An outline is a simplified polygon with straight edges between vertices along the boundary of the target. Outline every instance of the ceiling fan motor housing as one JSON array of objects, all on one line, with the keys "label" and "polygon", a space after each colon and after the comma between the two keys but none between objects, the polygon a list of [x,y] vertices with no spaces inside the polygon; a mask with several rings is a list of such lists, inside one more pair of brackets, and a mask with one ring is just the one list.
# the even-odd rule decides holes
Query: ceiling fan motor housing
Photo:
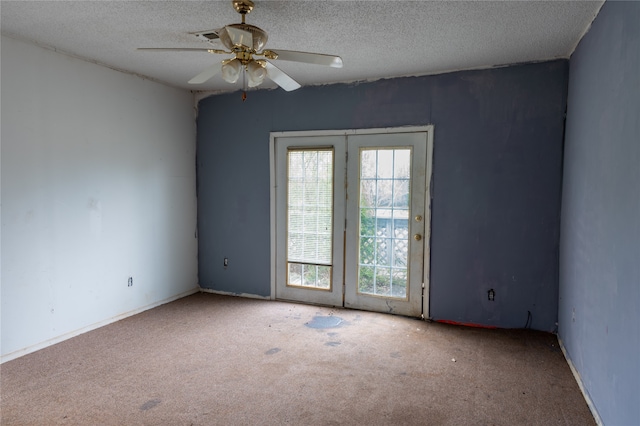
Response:
[{"label": "ceiling fan motor housing", "polygon": [[247,49],[255,51],[253,52],[261,51],[267,42],[268,37],[265,31],[255,26],[248,24],[231,24],[220,30],[218,34],[221,41],[229,50],[234,50],[238,48],[233,42],[226,29],[229,27],[248,32],[252,34],[252,46],[242,45]]}]

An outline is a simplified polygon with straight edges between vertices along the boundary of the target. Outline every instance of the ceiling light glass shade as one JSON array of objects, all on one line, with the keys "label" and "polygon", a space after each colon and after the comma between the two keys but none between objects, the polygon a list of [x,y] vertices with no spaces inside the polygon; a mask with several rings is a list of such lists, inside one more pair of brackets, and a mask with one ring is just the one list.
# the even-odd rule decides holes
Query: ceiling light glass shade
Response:
[{"label": "ceiling light glass shade", "polygon": [[266,76],[267,72],[263,65],[257,61],[253,60],[247,64],[248,84],[249,87],[255,87],[261,84]]},{"label": "ceiling light glass shade", "polygon": [[250,49],[251,48],[256,51],[261,51],[265,45],[268,39],[267,34],[265,31],[255,26],[247,24],[232,24],[224,27],[217,32],[220,40],[227,49],[232,50],[237,46],[243,46]]},{"label": "ceiling light glass shade", "polygon": [[236,58],[235,58],[227,62],[223,63],[221,71],[222,76],[224,80],[230,83],[236,83],[242,71],[242,65],[240,61]]}]

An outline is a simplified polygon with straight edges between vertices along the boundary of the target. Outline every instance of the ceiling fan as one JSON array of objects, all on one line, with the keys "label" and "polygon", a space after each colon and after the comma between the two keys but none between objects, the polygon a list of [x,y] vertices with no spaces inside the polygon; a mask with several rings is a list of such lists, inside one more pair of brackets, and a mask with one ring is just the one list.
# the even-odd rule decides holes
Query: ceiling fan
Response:
[{"label": "ceiling fan", "polygon": [[[300,84],[269,61],[272,60],[292,61],[340,68],[344,65],[339,56],[305,52],[275,49],[263,50],[268,38],[266,32],[260,28],[245,23],[245,17],[254,7],[253,0],[232,0],[233,8],[242,16],[242,23],[231,24],[219,29],[197,33],[199,37],[209,41],[217,39],[229,50],[206,48],[139,48],[139,50],[188,51],[201,51],[216,54],[230,54],[234,57],[215,63],[188,81],[189,84],[201,84],[209,80],[220,72],[224,80],[230,83],[236,83],[242,75],[243,81],[243,88],[260,86],[266,76],[286,91],[291,91],[300,88]],[[254,59],[261,56],[265,59]],[[243,101],[247,95],[243,93]]]}]

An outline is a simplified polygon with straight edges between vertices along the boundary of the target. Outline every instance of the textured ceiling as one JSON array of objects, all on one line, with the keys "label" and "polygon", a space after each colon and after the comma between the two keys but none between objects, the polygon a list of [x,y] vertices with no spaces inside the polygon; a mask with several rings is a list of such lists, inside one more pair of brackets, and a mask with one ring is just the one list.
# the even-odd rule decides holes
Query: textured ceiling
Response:
[{"label": "textured ceiling", "polygon": [[[457,70],[479,68],[568,57],[599,11],[604,1],[325,1],[256,1],[255,8],[246,21],[265,30],[270,37],[266,47],[341,55],[345,64],[342,69],[280,61],[274,61],[283,70],[303,85],[345,82],[402,76],[431,74]],[[239,22],[240,18],[228,1],[1,1],[0,8],[2,34],[27,40],[118,69],[137,74],[178,87],[194,90],[238,90],[218,76],[201,85],[187,85],[187,81],[213,62],[229,57],[198,52],[160,52],[136,51],[137,47],[207,47],[209,43],[197,39],[192,33]],[[271,82],[263,87],[275,87]]]}]

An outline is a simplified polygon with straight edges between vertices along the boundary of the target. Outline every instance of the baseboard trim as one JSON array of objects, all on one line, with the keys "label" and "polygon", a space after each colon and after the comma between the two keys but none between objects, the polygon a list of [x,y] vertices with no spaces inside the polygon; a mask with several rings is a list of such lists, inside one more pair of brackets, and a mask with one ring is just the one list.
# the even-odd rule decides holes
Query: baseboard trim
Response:
[{"label": "baseboard trim", "polygon": [[559,345],[566,360],[584,398],[593,416],[595,421],[598,426],[603,426],[604,424],[596,409],[594,404],[589,395],[585,389],[580,375],[569,356],[563,343],[559,336],[558,338]]},{"label": "baseboard trim", "polygon": [[252,294],[244,293],[236,293],[216,290],[205,288],[200,288],[199,291],[204,293],[208,293],[221,295],[239,297],[255,299],[266,300],[272,300],[270,296],[261,296]]},{"label": "baseboard trim", "polygon": [[81,328],[30,346],[11,352],[0,357],[0,364],[37,351],[85,333],[113,323],[118,321],[145,311],[199,292],[201,288],[195,288],[190,290],[139,308]]}]

